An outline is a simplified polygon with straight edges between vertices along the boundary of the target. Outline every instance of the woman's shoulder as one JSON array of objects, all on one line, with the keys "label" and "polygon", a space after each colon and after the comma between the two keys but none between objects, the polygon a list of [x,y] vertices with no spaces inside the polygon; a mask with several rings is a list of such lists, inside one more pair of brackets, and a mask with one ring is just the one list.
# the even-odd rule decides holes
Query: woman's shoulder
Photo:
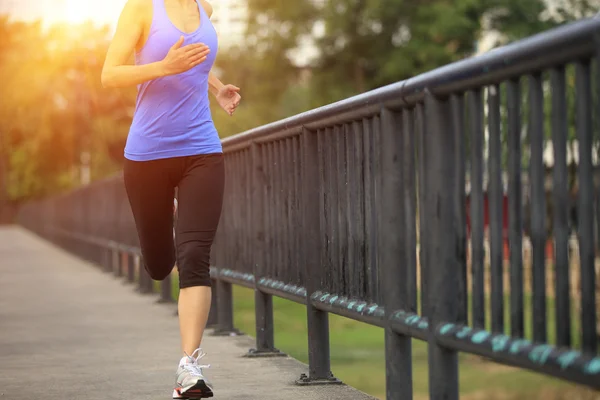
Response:
[{"label": "woman's shoulder", "polygon": [[153,4],[153,0],[127,0],[127,2],[126,6],[136,10],[137,11],[144,11],[150,9],[152,9]]},{"label": "woman's shoulder", "polygon": [[123,8],[122,14],[122,18],[126,18],[127,24],[137,23],[141,23],[145,22],[148,18],[149,15],[151,19],[153,11],[153,0],[127,0]]},{"label": "woman's shoulder", "polygon": [[134,15],[138,18],[145,20],[147,17],[152,15],[153,11],[153,0],[127,0],[125,5],[125,9],[128,9],[130,14]]},{"label": "woman's shoulder", "polygon": [[208,1],[204,0],[200,0],[202,6],[209,17],[209,18],[211,17],[213,12],[213,8],[211,4]]}]

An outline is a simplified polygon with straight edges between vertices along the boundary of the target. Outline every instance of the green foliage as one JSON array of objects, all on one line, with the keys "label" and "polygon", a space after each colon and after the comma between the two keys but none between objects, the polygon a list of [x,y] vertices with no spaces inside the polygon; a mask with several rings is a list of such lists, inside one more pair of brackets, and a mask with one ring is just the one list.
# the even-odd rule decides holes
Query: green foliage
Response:
[{"label": "green foliage", "polygon": [[547,10],[543,0],[318,0],[300,2],[282,2],[274,0],[249,0],[250,24],[246,46],[243,50],[244,56],[258,54],[262,61],[254,66],[265,72],[267,79],[248,83],[262,85],[262,93],[271,99],[283,99],[285,91],[281,88],[297,85],[299,71],[294,71],[290,50],[298,47],[303,42],[310,42],[319,50],[316,58],[303,60],[310,68],[308,108],[316,107],[419,74],[472,55],[478,40],[484,32],[494,31],[500,33],[497,45],[504,44],[548,29],[558,24],[590,15],[594,9],[591,0],[564,0],[557,9]]},{"label": "green foliage", "polygon": [[[248,0],[248,25],[244,43],[236,47],[220,51],[217,61],[217,67],[222,80],[233,83],[241,88],[242,101],[235,117],[231,118],[214,108],[213,115],[222,138],[251,128],[256,127],[308,109],[313,105],[306,102],[307,94],[298,88],[301,69],[293,63],[289,56],[291,51],[298,47],[302,38],[309,34],[317,10],[311,2],[306,1],[284,2],[275,2],[268,0]],[[291,106],[281,103],[284,98],[289,99],[295,93],[305,98],[294,98]]]},{"label": "green foliage", "polygon": [[[4,189],[6,193],[0,193],[0,199],[20,200],[44,196],[76,185],[79,179],[77,171],[81,151],[88,150],[93,154],[92,178],[105,176],[119,169],[122,150],[131,116],[135,91],[103,91],[99,78],[108,42],[108,29],[87,24],[78,26],[60,25],[44,30],[39,23],[12,22],[3,17],[0,21],[0,73],[3,83],[3,100],[0,104],[1,163],[7,171],[3,171],[6,182]],[[120,148],[118,153],[112,148]]]},{"label": "green foliage", "polygon": [[247,52],[264,51],[266,39],[269,44],[269,60],[277,62],[260,64],[262,69],[271,71],[270,76],[284,76],[289,80],[294,79],[293,71],[287,70],[281,75],[281,70],[290,65],[289,50],[299,39],[288,34],[308,35],[319,50],[318,56],[312,61],[311,96],[310,106],[314,107],[410,77],[471,55],[476,41],[484,28],[495,29],[506,34],[511,41],[551,27],[552,23],[539,21],[544,5],[542,0],[430,0],[426,1],[406,0],[329,0],[293,3],[263,0],[249,1],[251,12],[250,40]]}]

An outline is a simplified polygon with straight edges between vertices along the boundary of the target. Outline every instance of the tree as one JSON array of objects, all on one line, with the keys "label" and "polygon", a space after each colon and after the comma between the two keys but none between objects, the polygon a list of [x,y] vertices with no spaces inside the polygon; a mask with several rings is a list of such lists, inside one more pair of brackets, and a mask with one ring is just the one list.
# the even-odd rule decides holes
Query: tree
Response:
[{"label": "tree", "polygon": [[318,11],[315,5],[309,1],[284,2],[269,0],[248,0],[248,23],[245,42],[236,47],[220,52],[217,61],[217,66],[223,79],[234,83],[242,89],[242,103],[232,119],[215,109],[213,115],[223,137],[240,132],[305,110],[303,101],[296,103],[294,107],[282,107],[281,101],[287,92],[297,90],[297,86],[303,86],[300,82],[301,68],[293,62],[289,54],[298,48],[303,38],[311,34],[312,26]]},{"label": "tree", "polygon": [[[284,96],[282,88],[293,85],[297,76],[289,49],[298,48],[300,40],[308,38],[318,50],[317,56],[310,64],[312,70],[310,106],[315,107],[388,84],[402,80],[472,55],[478,38],[486,31],[502,32],[500,45],[543,31],[565,21],[570,21],[585,13],[581,11],[594,9],[589,5],[595,0],[564,0],[565,5],[550,11],[542,0],[316,0],[301,2],[282,2],[274,0],[249,0],[249,30],[244,54],[260,54],[263,63],[255,66],[271,79],[261,82],[263,92],[271,98]],[[575,9],[567,13],[569,5]],[[279,84],[287,80],[287,86]]]},{"label": "tree", "polygon": [[[6,19],[0,19],[0,74],[3,79],[3,100],[0,104],[0,163],[4,172],[5,197],[17,201],[41,196],[72,187],[79,183],[78,169],[82,150],[92,150],[92,177],[103,177],[118,170],[121,165],[122,151],[131,117],[135,96],[135,89],[123,91],[104,91],[100,85],[100,73],[107,45],[108,28],[84,24],[74,27],[63,25],[44,30],[39,23],[10,22]],[[111,157],[109,150],[120,146],[120,155]]]}]

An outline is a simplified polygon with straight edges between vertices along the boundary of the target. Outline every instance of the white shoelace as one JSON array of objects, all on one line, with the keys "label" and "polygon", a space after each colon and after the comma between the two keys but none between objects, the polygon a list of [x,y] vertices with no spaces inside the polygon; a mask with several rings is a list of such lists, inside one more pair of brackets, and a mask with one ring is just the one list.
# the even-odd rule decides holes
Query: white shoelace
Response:
[{"label": "white shoelace", "polygon": [[201,348],[197,348],[191,355],[186,355],[190,362],[183,364],[183,368],[190,372],[191,376],[198,376],[203,377],[202,370],[204,368],[210,368],[210,364],[204,365],[198,364],[198,361],[207,355],[202,350]]}]

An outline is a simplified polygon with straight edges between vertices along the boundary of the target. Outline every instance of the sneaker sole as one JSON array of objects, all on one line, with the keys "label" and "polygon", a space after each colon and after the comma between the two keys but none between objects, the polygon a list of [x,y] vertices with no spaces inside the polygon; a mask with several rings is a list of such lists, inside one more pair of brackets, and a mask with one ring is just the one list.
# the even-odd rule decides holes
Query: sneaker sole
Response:
[{"label": "sneaker sole", "polygon": [[173,399],[182,400],[193,400],[213,397],[214,395],[211,388],[206,384],[204,380],[200,380],[192,387],[185,392],[180,394],[179,389],[174,390],[179,394],[179,397],[173,397]]}]

